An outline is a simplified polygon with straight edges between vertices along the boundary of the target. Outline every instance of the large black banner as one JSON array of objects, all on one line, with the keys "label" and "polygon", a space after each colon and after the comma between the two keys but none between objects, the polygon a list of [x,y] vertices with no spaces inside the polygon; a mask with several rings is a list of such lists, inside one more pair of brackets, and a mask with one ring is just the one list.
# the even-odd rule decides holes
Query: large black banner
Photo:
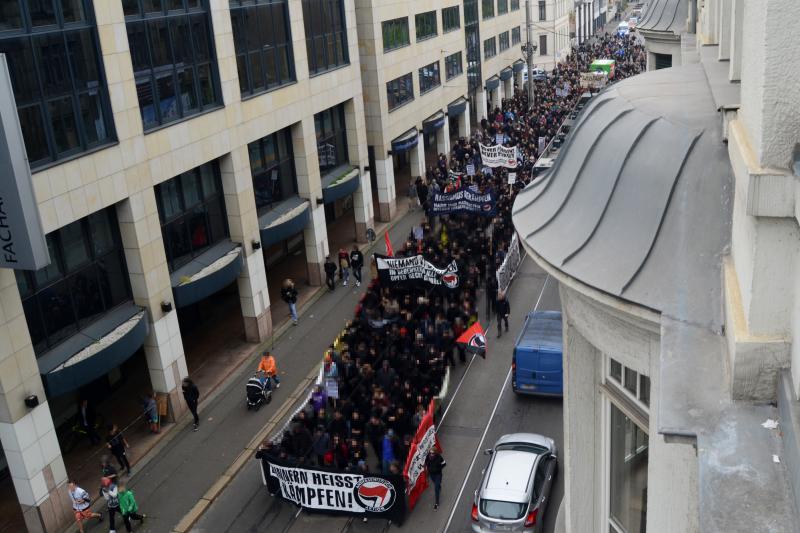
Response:
[{"label": "large black banner", "polygon": [[387,519],[402,525],[406,510],[405,495],[405,483],[402,475],[388,475],[347,473],[312,467],[300,467],[262,454],[261,458],[262,480],[271,494],[277,495],[307,510],[334,514],[381,518]]},{"label": "large black banner", "polygon": [[428,261],[420,254],[408,257],[391,257],[375,254],[378,274],[381,284],[388,285],[407,283],[425,283],[435,286],[441,286],[451,289],[457,288],[459,284],[458,265],[454,260],[446,268],[438,268]]},{"label": "large black banner", "polygon": [[452,192],[448,193],[440,192],[433,195],[430,202],[429,214],[434,215],[443,215],[455,213],[464,212],[488,216],[493,216],[496,212],[496,200],[494,192],[491,190],[486,193],[481,193],[472,188],[462,187]]}]

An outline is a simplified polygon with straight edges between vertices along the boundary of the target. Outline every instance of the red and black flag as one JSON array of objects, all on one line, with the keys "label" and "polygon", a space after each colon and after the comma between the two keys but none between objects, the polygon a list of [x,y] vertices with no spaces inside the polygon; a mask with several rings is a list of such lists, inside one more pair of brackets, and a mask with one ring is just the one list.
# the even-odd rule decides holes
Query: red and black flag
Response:
[{"label": "red and black flag", "polygon": [[485,334],[483,329],[479,322],[475,322],[472,326],[465,331],[456,341],[458,344],[462,345],[467,352],[477,354],[484,358],[486,357],[486,353],[487,343]]}]

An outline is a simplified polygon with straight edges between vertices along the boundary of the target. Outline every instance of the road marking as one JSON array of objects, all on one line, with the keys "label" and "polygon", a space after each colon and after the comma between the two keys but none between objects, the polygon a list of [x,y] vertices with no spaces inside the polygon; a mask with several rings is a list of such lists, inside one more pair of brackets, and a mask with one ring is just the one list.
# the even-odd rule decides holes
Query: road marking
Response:
[{"label": "road marking", "polygon": [[[509,381],[511,374],[511,368],[509,368],[498,395],[490,416],[474,454],[471,462],[459,491],[442,533],[447,533],[452,521],[457,508],[478,456],[481,450],[484,441],[495,415],[504,391]],[[533,311],[537,310],[550,277],[548,273],[545,279],[536,302],[532,310]]]}]

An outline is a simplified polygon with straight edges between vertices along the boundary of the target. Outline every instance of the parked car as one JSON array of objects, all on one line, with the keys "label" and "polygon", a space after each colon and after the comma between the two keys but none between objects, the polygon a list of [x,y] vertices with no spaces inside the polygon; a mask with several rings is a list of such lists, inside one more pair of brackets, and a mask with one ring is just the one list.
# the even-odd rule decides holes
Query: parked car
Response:
[{"label": "parked car", "polygon": [[555,311],[535,311],[529,313],[515,344],[512,360],[512,390],[517,393],[550,396],[563,396],[563,360],[562,313]]},{"label": "parked car", "polygon": [[618,26],[616,31],[618,36],[623,37],[627,36],[630,30],[629,26],[627,22],[621,22]]},{"label": "parked car", "polygon": [[484,472],[481,483],[475,493],[471,514],[473,532],[478,533],[505,531],[528,533],[540,533],[543,527],[544,517],[548,505],[554,477],[557,470],[557,448],[553,439],[534,433],[516,433],[502,436],[491,449],[484,450],[484,454],[492,456]]}]

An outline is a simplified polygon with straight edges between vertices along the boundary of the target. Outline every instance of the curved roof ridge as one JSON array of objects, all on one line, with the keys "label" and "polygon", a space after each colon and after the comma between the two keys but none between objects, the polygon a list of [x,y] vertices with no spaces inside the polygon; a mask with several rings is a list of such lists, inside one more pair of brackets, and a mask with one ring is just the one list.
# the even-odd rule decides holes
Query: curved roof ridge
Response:
[{"label": "curved roof ridge", "polygon": [[584,170],[589,161],[589,156],[593,153],[604,133],[615,124],[622,117],[633,111],[633,107],[622,110],[611,120],[606,123],[600,132],[593,141],[575,176],[566,194],[558,207],[549,218],[536,229],[525,235],[526,239],[532,236],[542,229],[548,226],[557,215],[566,202],[568,201],[577,183],[584,172]]},{"label": "curved roof ridge", "polygon": [[[648,9],[648,18],[640,24],[636,25],[640,28],[650,23],[650,27],[654,27],[658,25],[666,9],[667,2],[664,0],[656,0],[655,5],[650,9]],[[651,24],[651,22],[658,8],[661,8],[656,21]]]},{"label": "curved roof ridge", "polygon": [[624,293],[639,274],[651,255],[663,226],[665,218],[671,204],[677,184],[682,174],[687,161],[694,148],[704,132],[705,131],[701,130],[695,134],[685,153],[680,165],[677,170],[664,207],[662,211],[656,231],[654,233],[647,251],[638,267],[626,283],[625,282],[619,291],[620,296]]},{"label": "curved roof ridge", "polygon": [[563,266],[582,250],[593,237],[605,216],[615,191],[619,182],[619,180],[634,149],[638,144],[640,140],[655,123],[662,119],[662,117],[652,117],[644,126],[640,131],[628,149],[615,178],[611,189],[598,219],[591,231],[584,241],[564,258],[561,262],[561,266]]}]

